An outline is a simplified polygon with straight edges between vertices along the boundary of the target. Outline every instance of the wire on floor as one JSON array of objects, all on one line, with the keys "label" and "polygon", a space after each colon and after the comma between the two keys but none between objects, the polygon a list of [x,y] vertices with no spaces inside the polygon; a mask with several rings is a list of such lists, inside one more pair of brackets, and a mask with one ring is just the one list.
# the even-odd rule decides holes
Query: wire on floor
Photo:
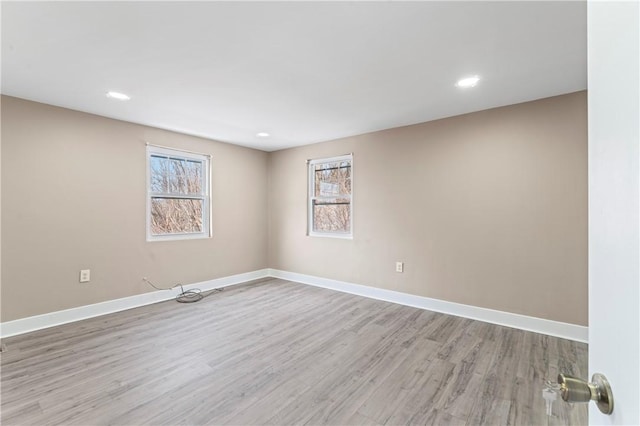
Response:
[{"label": "wire on floor", "polygon": [[203,293],[200,289],[196,289],[184,290],[182,284],[177,284],[170,288],[161,288],[154,285],[152,281],[151,281],[144,276],[143,281],[147,282],[149,285],[158,290],[172,290],[177,287],[180,287],[180,293],[176,296],[175,300],[180,303],[192,303],[197,302],[210,295],[216,293],[220,292],[224,290],[224,288],[217,288]]}]

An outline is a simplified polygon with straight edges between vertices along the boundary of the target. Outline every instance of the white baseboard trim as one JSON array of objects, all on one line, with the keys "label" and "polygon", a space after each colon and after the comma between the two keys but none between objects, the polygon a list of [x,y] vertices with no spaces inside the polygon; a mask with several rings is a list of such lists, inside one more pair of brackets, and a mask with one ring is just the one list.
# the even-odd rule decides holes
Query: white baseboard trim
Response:
[{"label": "white baseboard trim", "polygon": [[[50,313],[0,323],[0,337],[4,338],[51,327],[103,315],[151,304],[175,298],[179,293],[178,289],[155,291],[132,296]],[[263,269],[250,272],[184,285],[185,290],[197,288],[203,291],[240,284],[249,281],[268,277],[269,269]]]},{"label": "white baseboard trim", "polygon": [[456,303],[399,292],[302,274],[273,269],[269,269],[268,275],[272,277],[339,291],[423,309],[457,316],[524,330],[581,342],[588,343],[588,327],[495,310]]},{"label": "white baseboard trim", "polygon": [[[586,343],[588,342],[588,327],[467,305],[362,285],[274,269],[264,269],[186,285],[185,289],[199,288],[203,291],[235,285],[262,278],[273,277],[385,301],[505,326]],[[143,306],[175,298],[179,292],[176,288],[172,290],[155,291],[128,297],[0,323],[0,339],[55,326]]]}]

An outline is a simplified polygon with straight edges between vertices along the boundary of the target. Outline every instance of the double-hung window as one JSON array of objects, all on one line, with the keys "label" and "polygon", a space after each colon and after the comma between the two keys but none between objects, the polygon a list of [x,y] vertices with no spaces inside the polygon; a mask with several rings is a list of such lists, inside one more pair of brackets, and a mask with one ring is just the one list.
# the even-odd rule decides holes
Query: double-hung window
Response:
[{"label": "double-hung window", "polygon": [[210,237],[210,156],[199,154],[147,145],[147,241],[180,239],[203,238]]},{"label": "double-hung window", "polygon": [[308,215],[308,234],[312,236],[324,236],[348,238],[352,238],[352,172],[353,156],[349,155],[320,159],[310,160],[308,167],[309,178]]}]

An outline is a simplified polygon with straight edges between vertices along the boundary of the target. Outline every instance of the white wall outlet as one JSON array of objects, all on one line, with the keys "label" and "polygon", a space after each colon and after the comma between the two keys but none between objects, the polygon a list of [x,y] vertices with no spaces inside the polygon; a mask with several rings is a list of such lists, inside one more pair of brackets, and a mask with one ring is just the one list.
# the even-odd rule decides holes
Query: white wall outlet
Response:
[{"label": "white wall outlet", "polygon": [[80,277],[79,281],[82,283],[85,283],[90,281],[90,269],[80,270]]},{"label": "white wall outlet", "polygon": [[396,272],[401,273],[402,273],[404,269],[404,266],[403,262],[396,262]]}]

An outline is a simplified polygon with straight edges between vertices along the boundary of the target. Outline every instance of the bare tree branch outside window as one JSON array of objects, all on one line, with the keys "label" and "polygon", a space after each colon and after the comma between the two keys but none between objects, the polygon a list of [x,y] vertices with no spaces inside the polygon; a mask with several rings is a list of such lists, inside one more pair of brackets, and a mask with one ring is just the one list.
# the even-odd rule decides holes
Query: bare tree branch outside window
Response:
[{"label": "bare tree branch outside window", "polygon": [[188,158],[182,158],[153,153],[149,158],[150,188],[150,231],[153,236],[176,234],[191,234],[204,232],[205,208],[206,197],[205,188],[206,165],[205,161]]},{"label": "bare tree branch outside window", "polygon": [[351,234],[351,196],[352,192],[351,179],[352,160],[349,158],[336,161],[314,162],[310,165],[312,169],[310,174],[312,190],[310,208],[312,209],[311,216],[312,223],[311,230],[320,233]]}]

